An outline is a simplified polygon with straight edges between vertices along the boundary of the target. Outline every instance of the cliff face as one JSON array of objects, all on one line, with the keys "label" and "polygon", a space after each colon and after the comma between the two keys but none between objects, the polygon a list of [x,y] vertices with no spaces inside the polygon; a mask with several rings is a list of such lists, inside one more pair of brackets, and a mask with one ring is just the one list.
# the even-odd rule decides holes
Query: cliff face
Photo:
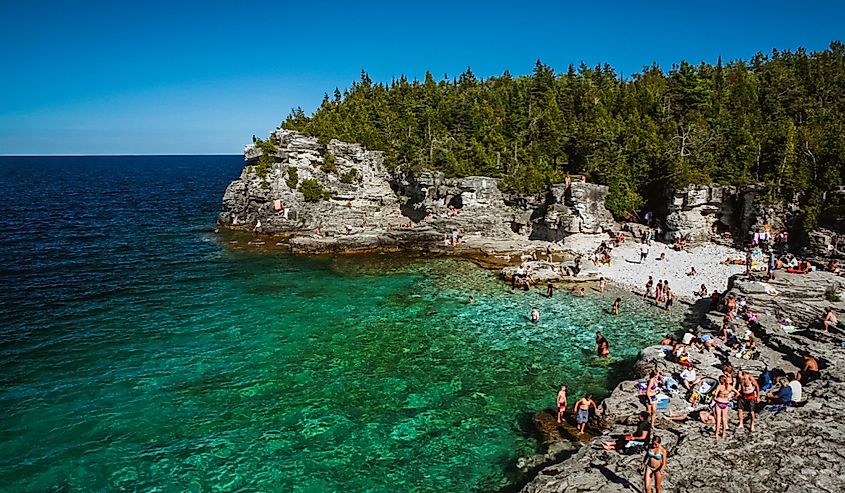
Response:
[{"label": "cliff face", "polygon": [[[342,230],[346,224],[360,225],[366,213],[368,222],[379,224],[396,220],[399,202],[389,184],[389,178],[380,153],[365,150],[362,146],[333,141],[326,146],[320,145],[316,139],[293,132],[278,130],[270,134],[270,140],[278,149],[269,156],[274,160],[272,166],[262,172],[259,168],[259,159],[263,153],[257,146],[246,146],[244,154],[247,165],[239,178],[228,186],[223,198],[223,209],[218,220],[221,225],[253,229],[257,226],[261,232],[274,233],[308,230],[318,227],[334,227]],[[301,187],[305,180],[314,180],[330,198],[309,202]],[[334,159],[334,168],[327,166],[326,159]]]},{"label": "cliff face", "polygon": [[[276,148],[266,156],[259,146],[247,145],[244,153],[246,165],[240,177],[229,185],[223,197],[223,209],[217,221],[224,227],[252,230],[269,234],[303,235],[317,228],[355,249],[440,240],[454,228],[460,228],[463,234],[495,239],[530,239],[557,241],[572,233],[600,233],[614,229],[614,222],[603,203],[608,191],[606,186],[576,182],[568,190],[562,185],[552,185],[538,203],[523,199],[506,201],[495,178],[479,176],[448,178],[441,173],[429,171],[405,175],[392,174],[384,165],[381,153],[367,150],[359,145],[333,141],[323,146],[314,138],[289,130],[275,130],[268,139]],[[318,190],[318,200],[308,201],[302,187],[307,179],[311,190]],[[305,251],[320,251],[324,242],[310,242]],[[334,245],[329,250],[344,250]]]}]

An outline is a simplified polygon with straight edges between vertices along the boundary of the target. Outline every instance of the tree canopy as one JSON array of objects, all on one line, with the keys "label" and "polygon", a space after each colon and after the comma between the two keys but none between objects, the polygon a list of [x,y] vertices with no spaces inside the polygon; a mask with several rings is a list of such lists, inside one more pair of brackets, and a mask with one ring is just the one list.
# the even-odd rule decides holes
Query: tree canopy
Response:
[{"label": "tree canopy", "polygon": [[401,77],[386,84],[374,83],[365,72],[348,89],[327,95],[311,117],[295,108],[281,126],[315,136],[325,143],[334,138],[384,152],[387,165],[400,170],[434,169],[452,176],[484,175],[502,178],[501,187],[506,191],[531,194],[571,173],[586,173],[592,181],[609,185],[608,207],[617,217],[649,205],[667,188],[703,183],[736,184],[764,183],[764,198],[773,202],[799,200],[811,223],[824,218],[826,192],[841,183],[845,170],[845,45],[835,40],[825,51],[807,53],[804,49],[756,55],[749,61],[694,65],[683,61],[666,73],[656,65],[644,67],[642,72],[623,79],[608,65],[570,67],[560,74],[538,60],[531,75],[514,77],[508,72],[482,81],[469,69],[455,78],[437,80],[428,72],[422,82]]}]

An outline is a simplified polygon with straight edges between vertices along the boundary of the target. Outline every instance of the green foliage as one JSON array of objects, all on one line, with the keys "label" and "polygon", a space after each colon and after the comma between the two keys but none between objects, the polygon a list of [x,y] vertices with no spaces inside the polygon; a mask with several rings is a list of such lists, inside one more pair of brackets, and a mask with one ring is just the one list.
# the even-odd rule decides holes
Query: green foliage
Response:
[{"label": "green foliage", "polygon": [[317,202],[324,199],[330,199],[332,195],[329,191],[325,190],[316,180],[310,179],[304,179],[298,188],[304,195],[306,202]]},{"label": "green foliage", "polygon": [[259,148],[262,152],[262,153],[266,155],[275,153],[277,150],[276,146],[269,140],[263,140],[259,138],[255,141],[255,146]]},{"label": "green foliage", "polygon": [[830,215],[825,193],[841,183],[845,169],[845,45],[834,41],[827,50],[809,53],[802,49],[755,56],[752,60],[698,65],[682,62],[665,73],[656,64],[623,79],[608,65],[570,67],[560,74],[538,60],[531,75],[516,77],[507,72],[498,77],[480,79],[469,69],[457,77],[438,81],[428,72],[422,81],[400,77],[389,84],[374,83],[366,73],[347,90],[326,96],[314,115],[308,116],[298,108],[281,125],[313,136],[325,143],[334,138],[384,152],[385,166],[402,171],[426,169],[439,170],[450,176],[486,175],[500,178],[503,191],[533,195],[567,174],[588,173],[592,181],[609,185],[608,206],[617,217],[649,205],[648,201],[662,196],[667,187],[712,182],[731,184],[763,183],[772,203],[798,198],[815,223]]},{"label": "green foliage", "polygon": [[824,296],[827,301],[832,302],[837,302],[841,301],[841,293],[833,286],[829,286],[825,291]]},{"label": "green foliage", "polygon": [[268,155],[264,154],[259,157],[257,164],[256,164],[253,169],[256,174],[263,179],[267,176],[269,172],[272,168],[275,163],[274,159]]},{"label": "green foliage", "polygon": [[343,183],[350,184],[354,182],[362,182],[363,178],[358,170],[353,168],[348,171],[344,173],[340,176],[340,181]]},{"label": "green foliage", "polygon": [[263,179],[260,184],[261,188],[266,189],[264,190],[268,190],[272,187],[270,187],[270,183]]},{"label": "green foliage", "polygon": [[296,167],[288,167],[288,176],[286,180],[287,186],[292,190],[296,190],[299,181],[298,178],[298,173]]},{"label": "green foliage", "polygon": [[336,159],[332,152],[327,150],[324,156],[324,161],[320,168],[323,172],[328,173],[333,173],[337,172]]}]

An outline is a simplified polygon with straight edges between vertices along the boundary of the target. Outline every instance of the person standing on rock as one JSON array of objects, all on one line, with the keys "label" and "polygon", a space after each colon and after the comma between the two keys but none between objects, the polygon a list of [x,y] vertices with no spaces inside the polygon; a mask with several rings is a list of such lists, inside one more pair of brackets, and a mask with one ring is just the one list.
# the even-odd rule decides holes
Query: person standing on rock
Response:
[{"label": "person standing on rock", "polygon": [[714,400],[716,420],[715,431],[715,438],[718,439],[721,431],[721,437],[726,439],[729,423],[729,406],[731,393],[738,394],[737,390],[733,385],[729,384],[726,375],[719,376],[719,384],[715,391]]},{"label": "person standing on rock", "polygon": [[585,427],[589,420],[589,414],[590,406],[597,410],[596,404],[592,398],[592,394],[587,394],[577,402],[573,408],[573,412],[576,416],[576,420],[579,434],[583,434],[585,431]]},{"label": "person standing on rock", "polygon": [[657,394],[659,387],[659,382],[660,372],[655,370],[650,373],[649,380],[646,386],[646,390],[643,396],[644,400],[643,403],[647,406],[647,411],[650,417],[650,424],[652,428],[655,426],[657,412],[657,408],[656,404],[657,400]]},{"label": "person standing on rock", "polygon": [[666,310],[671,312],[675,297],[675,295],[667,285],[666,287],[666,299],[665,306]]},{"label": "person standing on rock", "polygon": [[662,280],[658,280],[655,290],[655,303],[658,304],[661,302],[662,298],[663,282]]},{"label": "person standing on rock", "polygon": [[760,397],[760,388],[756,379],[751,376],[747,371],[739,371],[739,382],[740,397],[738,400],[738,414],[739,418],[738,429],[744,429],[744,413],[747,412],[750,414],[750,428],[751,432],[755,432],[756,414],[756,404]]},{"label": "person standing on rock", "polygon": [[668,456],[667,450],[662,446],[660,436],[655,436],[646,452],[643,465],[640,467],[644,472],[644,493],[652,493],[652,489],[651,482],[654,481],[656,493],[662,493],[662,482]]},{"label": "person standing on rock", "polygon": [[649,251],[649,248],[647,244],[643,243],[641,246],[640,253],[640,263],[643,263],[646,259],[648,255]]},{"label": "person standing on rock", "polygon": [[562,418],[567,406],[567,387],[564,385],[562,385],[557,395],[557,404],[558,408],[557,423],[560,424],[562,423]]},{"label": "person standing on rock", "polygon": [[604,294],[606,286],[607,282],[604,277],[601,277],[598,284],[600,293]]}]

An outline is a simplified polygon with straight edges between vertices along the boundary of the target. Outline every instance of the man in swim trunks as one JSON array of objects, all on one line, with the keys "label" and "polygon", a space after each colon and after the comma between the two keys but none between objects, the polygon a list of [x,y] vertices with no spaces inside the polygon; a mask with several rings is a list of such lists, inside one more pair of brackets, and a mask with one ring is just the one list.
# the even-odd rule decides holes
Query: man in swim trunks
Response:
[{"label": "man in swim trunks", "polygon": [[558,424],[562,424],[562,416],[566,409],[567,405],[567,396],[566,394],[567,388],[564,384],[560,389],[557,395],[557,399],[558,411],[557,420]]},{"label": "man in swim trunks", "polygon": [[745,371],[739,371],[739,385],[740,395],[738,401],[738,412],[739,420],[738,429],[744,428],[744,413],[747,412],[750,414],[750,428],[751,432],[755,432],[756,414],[756,404],[759,399],[760,389],[757,380]]},{"label": "man in swim trunks", "polygon": [[648,280],[645,286],[645,291],[643,297],[643,299],[650,298],[653,296],[653,288],[654,284],[653,277],[649,276]]},{"label": "man in swim trunks", "polygon": [[573,413],[576,415],[576,419],[579,434],[583,434],[585,430],[586,425],[589,420],[589,414],[590,406],[597,410],[596,404],[592,398],[592,394],[587,394],[578,401],[577,401],[573,409]]}]

